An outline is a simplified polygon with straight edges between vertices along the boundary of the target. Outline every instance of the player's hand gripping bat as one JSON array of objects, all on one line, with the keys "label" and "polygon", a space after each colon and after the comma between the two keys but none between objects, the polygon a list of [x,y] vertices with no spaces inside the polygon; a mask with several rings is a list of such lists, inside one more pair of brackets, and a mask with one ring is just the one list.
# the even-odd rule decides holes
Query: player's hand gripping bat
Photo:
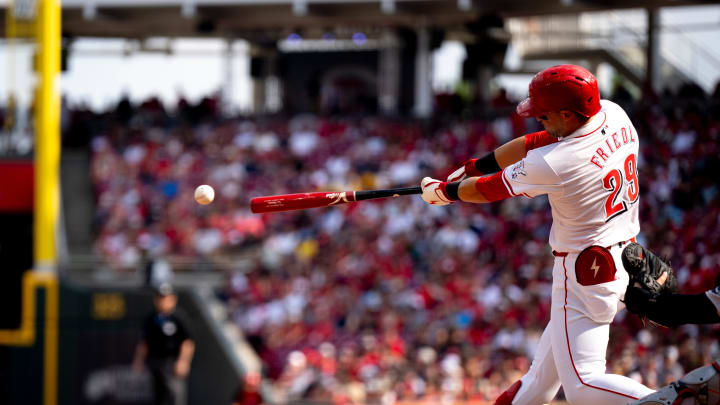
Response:
[{"label": "player's hand gripping bat", "polygon": [[422,187],[418,187],[399,188],[376,190],[333,192],[317,192],[279,195],[258,197],[251,199],[251,212],[256,213],[278,212],[330,206],[372,199],[395,197],[402,195],[422,194]]}]

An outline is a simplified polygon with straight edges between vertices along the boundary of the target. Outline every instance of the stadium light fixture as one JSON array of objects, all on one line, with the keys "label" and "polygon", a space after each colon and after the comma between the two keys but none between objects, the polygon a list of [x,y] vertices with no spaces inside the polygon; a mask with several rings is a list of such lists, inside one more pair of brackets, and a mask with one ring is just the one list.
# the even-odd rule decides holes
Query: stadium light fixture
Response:
[{"label": "stadium light fixture", "polygon": [[307,15],[308,11],[308,7],[307,0],[293,0],[292,7],[294,15],[303,16]]},{"label": "stadium light fixture", "polygon": [[295,32],[291,32],[287,37],[287,41],[290,43],[298,43],[302,41],[303,40],[302,36],[299,33]]},{"label": "stadium light fixture", "polygon": [[385,14],[394,14],[396,11],[396,5],[395,0],[381,0],[381,11]]},{"label": "stadium light fixture", "polygon": [[364,33],[360,32],[355,32],[352,36],[352,38],[353,42],[357,45],[364,45],[367,41],[367,37]]},{"label": "stadium light fixture", "polygon": [[88,1],[83,5],[82,12],[83,19],[88,20],[94,20],[97,14],[97,6],[94,1]]},{"label": "stadium light fixture", "polygon": [[459,10],[463,11],[467,11],[471,10],[472,6],[472,0],[457,0],[457,6]]},{"label": "stadium light fixture", "polygon": [[197,13],[197,9],[196,2],[195,0],[185,0],[182,5],[181,10],[181,15],[185,18],[190,19],[196,17]]}]

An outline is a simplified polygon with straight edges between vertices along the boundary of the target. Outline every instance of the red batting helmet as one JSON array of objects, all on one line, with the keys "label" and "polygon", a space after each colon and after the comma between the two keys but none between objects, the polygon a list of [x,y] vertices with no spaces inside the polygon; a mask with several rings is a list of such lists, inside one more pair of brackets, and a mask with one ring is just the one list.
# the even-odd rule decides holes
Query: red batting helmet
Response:
[{"label": "red batting helmet", "polygon": [[601,109],[599,92],[596,78],[587,70],[582,67],[574,65],[558,65],[539,72],[532,80],[529,86],[529,97],[517,105],[516,111],[519,115],[525,117],[536,117],[546,113],[564,110],[574,111],[584,116],[589,117],[594,115]]}]

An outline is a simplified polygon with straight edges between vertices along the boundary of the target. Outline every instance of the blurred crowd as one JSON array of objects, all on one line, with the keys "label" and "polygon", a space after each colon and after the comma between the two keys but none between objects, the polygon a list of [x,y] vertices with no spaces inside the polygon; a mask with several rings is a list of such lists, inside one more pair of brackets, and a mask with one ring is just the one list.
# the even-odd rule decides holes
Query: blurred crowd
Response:
[{"label": "blurred crowd", "polygon": [[[512,115],[513,102],[502,92],[490,103],[496,112],[473,118],[420,121],[371,117],[285,117],[221,118],[211,98],[195,106],[181,103],[172,114],[152,100],[136,107],[125,101],[105,115],[74,109],[64,141],[90,144],[92,157],[91,175],[95,193],[96,249],[117,269],[131,271],[146,257],[186,256],[207,258],[227,275],[227,285],[218,295],[226,302],[235,323],[241,328],[264,362],[264,376],[273,380],[281,399],[324,399],[338,403],[439,403],[491,401],[527,370],[541,333],[549,318],[552,258],[547,242],[551,217],[546,198],[517,198],[489,205],[457,204],[447,207],[431,207],[415,196],[288,213],[253,215],[248,211],[250,197],[317,190],[353,190],[417,185],[423,176],[443,178],[468,157],[483,155],[512,138],[537,129],[537,123]],[[672,261],[683,292],[700,292],[714,286],[720,267],[720,199],[715,173],[720,173],[720,92],[710,95],[690,84],[674,92],[655,93],[646,90],[638,102],[619,89],[613,98],[627,109],[633,119],[641,140],[640,168],[642,243]],[[631,376],[652,387],[658,387],[719,356],[718,328],[690,326],[672,330],[644,326],[640,320],[622,311],[612,328],[607,371]],[[216,202],[199,207],[191,197],[194,187],[208,183],[216,189]]]}]

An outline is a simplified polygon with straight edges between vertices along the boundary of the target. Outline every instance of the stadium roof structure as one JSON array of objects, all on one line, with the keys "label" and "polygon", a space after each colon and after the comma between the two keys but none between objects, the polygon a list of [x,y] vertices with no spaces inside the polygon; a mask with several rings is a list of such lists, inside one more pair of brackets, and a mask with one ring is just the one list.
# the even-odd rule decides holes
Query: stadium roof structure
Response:
[{"label": "stadium roof structure", "polygon": [[[416,27],[425,26],[446,27],[461,26],[485,14],[495,14],[505,18],[633,8],[652,8],[706,4],[710,2],[692,0],[494,0],[237,0],[62,0],[62,21],[64,35],[76,37],[146,38],[159,36],[178,37],[214,37],[260,39],[259,34],[274,40],[294,29],[347,27],[356,28],[399,26]],[[5,25],[5,8],[9,0],[0,0],[0,27]]]}]

